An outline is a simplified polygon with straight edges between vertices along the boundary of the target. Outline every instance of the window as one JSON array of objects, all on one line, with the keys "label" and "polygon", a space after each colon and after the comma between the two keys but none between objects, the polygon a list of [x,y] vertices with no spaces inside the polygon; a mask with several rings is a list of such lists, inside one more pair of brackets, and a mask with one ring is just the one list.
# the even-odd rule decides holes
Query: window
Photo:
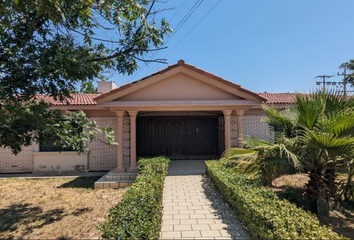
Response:
[{"label": "window", "polygon": [[[39,151],[42,152],[54,152],[71,151],[77,151],[72,148],[63,148],[60,146],[58,146],[54,145],[55,139],[55,135],[53,138],[46,141],[40,141],[39,147]],[[72,123],[71,125],[79,132],[81,133],[84,130],[80,127],[79,129],[77,125],[78,124]]]},{"label": "window", "polygon": [[54,145],[54,140],[49,140],[49,141],[41,143],[40,144],[39,151],[42,152],[54,152],[71,151],[76,151],[71,148],[62,148],[59,146]]}]

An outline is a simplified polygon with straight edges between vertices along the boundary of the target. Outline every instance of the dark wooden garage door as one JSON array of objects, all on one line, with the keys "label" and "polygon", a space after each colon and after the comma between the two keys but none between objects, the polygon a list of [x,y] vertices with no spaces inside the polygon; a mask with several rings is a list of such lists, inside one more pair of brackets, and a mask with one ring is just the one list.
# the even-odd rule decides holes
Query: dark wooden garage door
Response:
[{"label": "dark wooden garage door", "polygon": [[137,117],[137,155],[141,157],[154,156],[167,156],[173,159],[210,159],[217,158],[219,154],[218,117]]}]

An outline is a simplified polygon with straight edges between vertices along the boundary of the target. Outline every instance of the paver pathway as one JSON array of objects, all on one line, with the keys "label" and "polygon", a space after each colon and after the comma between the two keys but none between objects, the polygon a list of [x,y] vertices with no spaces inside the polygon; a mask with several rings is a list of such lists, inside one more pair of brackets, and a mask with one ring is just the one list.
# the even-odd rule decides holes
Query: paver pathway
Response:
[{"label": "paver pathway", "polygon": [[243,226],[230,206],[224,202],[221,196],[216,188],[209,178],[205,174],[205,162],[200,160],[181,160],[177,161],[171,161],[169,169],[169,173],[165,180],[163,199],[163,221],[160,239],[251,239],[250,234]]}]

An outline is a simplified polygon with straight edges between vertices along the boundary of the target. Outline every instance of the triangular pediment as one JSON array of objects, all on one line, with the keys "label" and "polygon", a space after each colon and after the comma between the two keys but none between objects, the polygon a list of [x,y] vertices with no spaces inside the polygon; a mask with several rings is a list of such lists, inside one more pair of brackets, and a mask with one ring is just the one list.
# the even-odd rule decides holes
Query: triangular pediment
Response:
[{"label": "triangular pediment", "polygon": [[177,73],[174,75],[170,76],[155,83],[147,86],[131,93],[114,100],[133,101],[143,101],[186,100],[230,100],[241,99],[240,97],[209,84],[186,74],[182,73]]},{"label": "triangular pediment", "polygon": [[257,94],[241,87],[241,86],[228,81],[190,65],[184,63],[184,61],[179,61],[178,64],[172,65],[167,68],[138,81],[124,85],[119,88],[103,94],[99,97],[95,99],[97,103],[101,103],[109,101],[164,101],[197,100],[252,100],[258,102],[264,101],[265,99]]}]

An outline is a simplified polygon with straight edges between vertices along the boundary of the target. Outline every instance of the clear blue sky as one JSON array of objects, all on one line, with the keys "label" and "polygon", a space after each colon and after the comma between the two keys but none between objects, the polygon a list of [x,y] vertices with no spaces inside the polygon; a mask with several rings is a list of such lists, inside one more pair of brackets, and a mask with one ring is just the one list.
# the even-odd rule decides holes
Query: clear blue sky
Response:
[{"label": "clear blue sky", "polygon": [[[169,64],[173,64],[182,59],[191,64],[238,84],[255,92],[281,92],[308,91],[316,86],[315,82],[321,80],[313,78],[318,75],[336,75],[340,64],[354,57],[354,0],[348,0],[295,0],[220,0],[204,0],[187,21],[167,44],[168,49],[158,52],[157,59],[166,57]],[[174,7],[175,9],[159,14],[169,20],[175,15],[169,25],[174,28],[198,0],[169,0],[163,7]],[[148,75],[167,66],[162,64],[150,64],[149,67],[143,67],[131,76],[126,76],[114,74],[111,79],[120,85],[133,81]],[[195,26],[216,4],[216,6],[196,27]],[[341,81],[341,76],[329,79],[333,81]],[[195,28],[188,36],[186,36],[194,26]]]}]

